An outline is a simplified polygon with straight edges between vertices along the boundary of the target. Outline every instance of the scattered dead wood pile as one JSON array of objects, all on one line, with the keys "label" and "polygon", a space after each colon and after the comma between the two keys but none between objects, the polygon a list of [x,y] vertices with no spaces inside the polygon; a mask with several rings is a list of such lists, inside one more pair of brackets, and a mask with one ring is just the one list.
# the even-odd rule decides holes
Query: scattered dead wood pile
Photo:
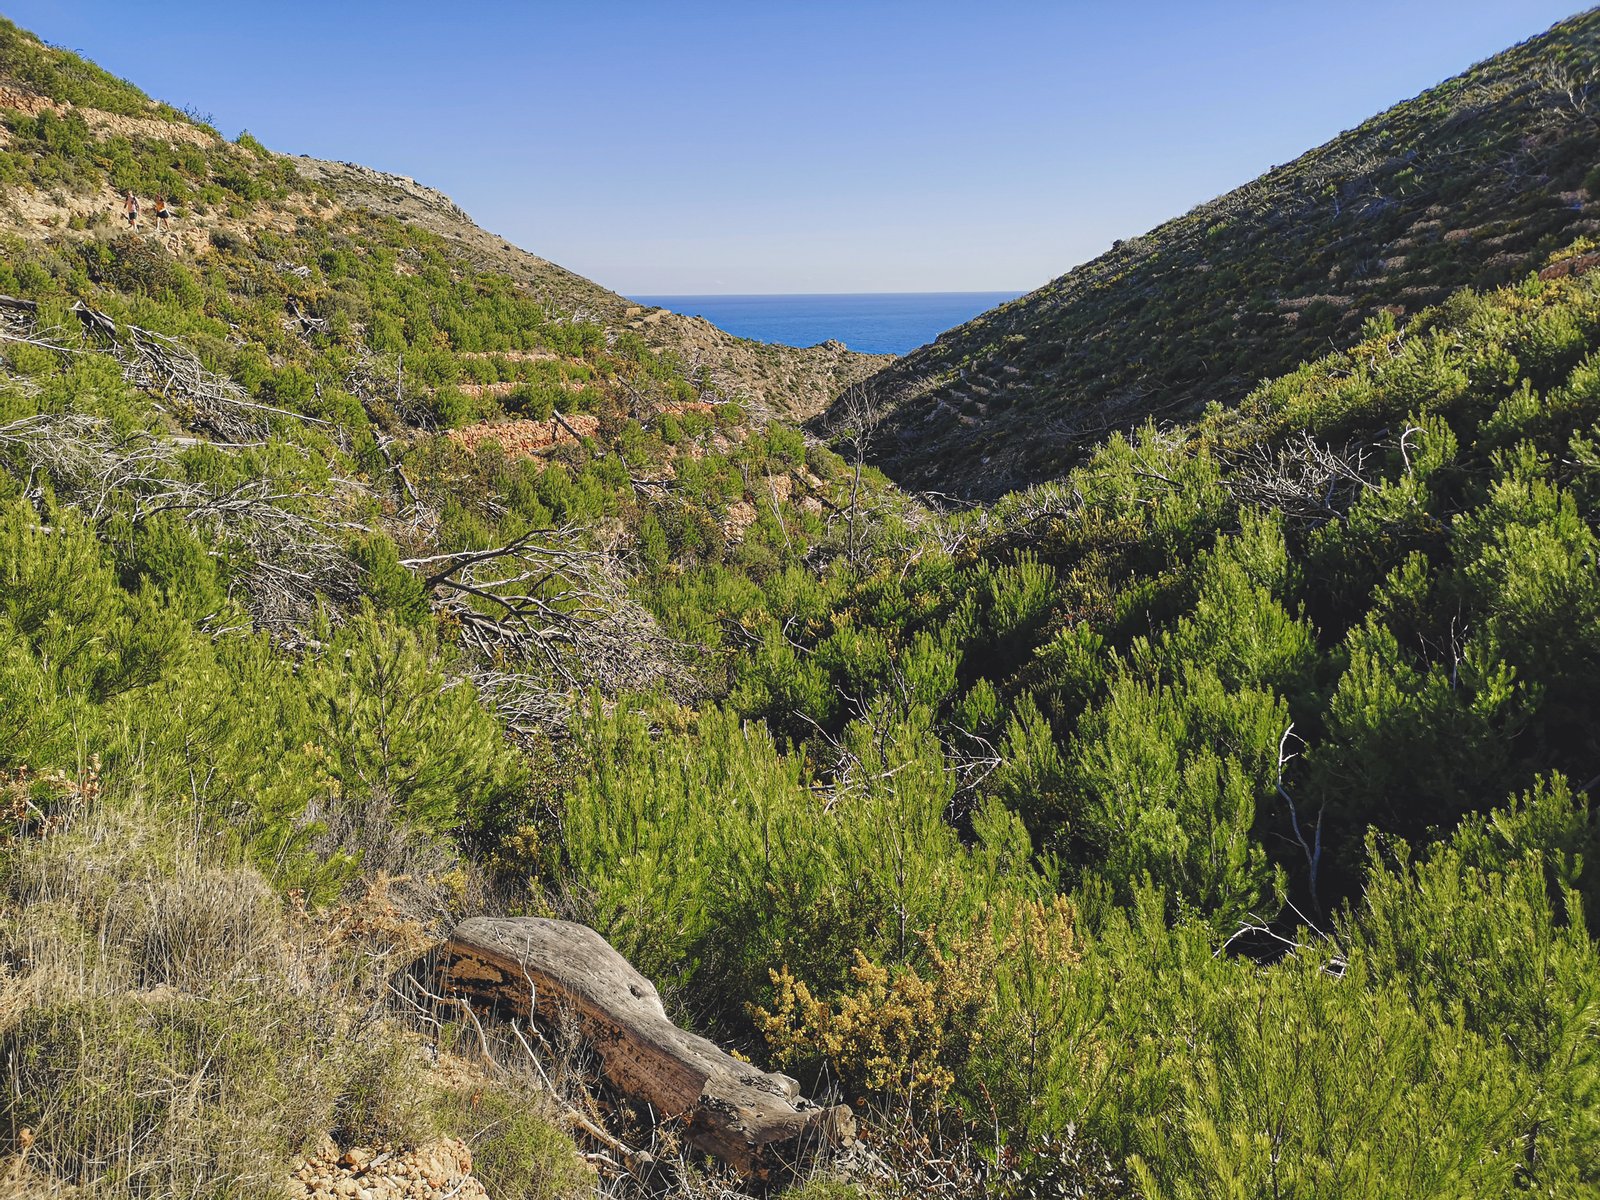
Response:
[{"label": "scattered dead wood pile", "polygon": [[[26,343],[69,357],[93,355],[114,358],[128,382],[152,395],[177,424],[202,436],[155,430],[121,431],[103,417],[77,413],[38,414],[0,425],[0,454],[17,468],[36,504],[42,504],[46,481],[97,525],[117,515],[138,524],[166,514],[205,530],[210,541],[231,559],[230,591],[243,601],[253,625],[295,645],[325,598],[346,607],[360,598],[365,570],[352,554],[352,539],[371,531],[374,483],[340,476],[336,462],[312,462],[322,452],[296,434],[330,422],[256,402],[234,381],[211,371],[180,341],[124,323],[79,302],[65,323],[45,328],[33,301],[0,296],[0,342]],[[419,552],[400,563],[422,580],[431,606],[455,630],[464,651],[464,672],[514,736],[564,736],[573,699],[596,687],[607,694],[666,683],[677,692],[693,686],[686,653],[628,593],[627,572],[613,550],[586,545],[583,531],[573,527],[534,531],[497,546],[435,554],[438,516],[389,451],[401,439],[377,431],[377,443],[397,489],[376,520],[398,545]],[[270,444],[298,453],[306,469],[280,479],[254,468],[242,481],[221,483],[185,469],[184,456],[197,447],[231,457]],[[573,442],[593,433],[597,419],[576,413],[547,423]],[[376,407],[375,374],[351,380],[364,404]]]},{"label": "scattered dead wood pile", "polygon": [[623,567],[610,552],[582,547],[576,528],[536,530],[495,547],[403,559],[400,564],[420,575],[435,611],[448,617],[470,659],[469,673],[483,701],[495,711],[511,734],[526,736],[538,731],[554,737],[564,734],[571,699],[594,687],[608,694],[649,687],[662,680],[677,694],[693,687],[687,651],[662,631],[653,616],[628,595]]}]

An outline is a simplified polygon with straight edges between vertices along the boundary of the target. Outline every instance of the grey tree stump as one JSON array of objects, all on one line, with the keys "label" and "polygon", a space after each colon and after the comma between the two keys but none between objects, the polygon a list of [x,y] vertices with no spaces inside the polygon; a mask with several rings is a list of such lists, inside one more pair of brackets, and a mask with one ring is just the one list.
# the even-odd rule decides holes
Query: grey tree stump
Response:
[{"label": "grey tree stump", "polygon": [[848,1143],[855,1135],[855,1121],[848,1105],[820,1107],[801,1097],[795,1079],[766,1072],[731,1056],[709,1040],[677,1027],[667,1016],[656,988],[594,930],[580,924],[546,919],[478,917],[460,923],[445,945],[444,982],[451,990],[551,1020],[568,1011],[597,1053],[608,1081],[631,1099],[647,1102],[665,1118],[683,1120],[687,1141],[748,1177],[765,1180],[794,1169],[821,1148]]}]

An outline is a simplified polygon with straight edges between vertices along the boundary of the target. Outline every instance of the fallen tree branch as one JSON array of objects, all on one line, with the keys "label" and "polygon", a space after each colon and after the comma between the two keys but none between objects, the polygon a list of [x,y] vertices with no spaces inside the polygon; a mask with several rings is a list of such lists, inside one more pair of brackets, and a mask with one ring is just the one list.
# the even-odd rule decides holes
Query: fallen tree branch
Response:
[{"label": "fallen tree branch", "polygon": [[768,1181],[787,1176],[824,1148],[852,1143],[856,1124],[848,1106],[818,1107],[800,1097],[798,1084],[785,1076],[767,1073],[732,1057],[708,1040],[677,1027],[667,1017],[656,989],[592,929],[572,923],[538,918],[479,918],[462,922],[445,945],[444,983],[448,991],[500,1004],[524,1015],[555,1019],[569,1011],[600,1058],[606,1078],[625,1095],[651,1106],[668,1120],[682,1121],[687,1140],[698,1149],[720,1159],[745,1176]]}]

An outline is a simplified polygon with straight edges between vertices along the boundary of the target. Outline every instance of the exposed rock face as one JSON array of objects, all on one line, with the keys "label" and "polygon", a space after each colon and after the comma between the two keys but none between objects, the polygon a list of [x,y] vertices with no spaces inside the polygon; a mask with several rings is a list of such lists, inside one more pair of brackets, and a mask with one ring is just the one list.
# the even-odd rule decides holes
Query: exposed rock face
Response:
[{"label": "exposed rock face", "polygon": [[601,1059],[607,1079],[624,1094],[650,1104],[664,1119],[682,1121],[688,1141],[749,1177],[768,1179],[784,1175],[822,1148],[852,1142],[856,1126],[849,1106],[819,1107],[801,1097],[798,1082],[736,1059],[708,1040],[677,1027],[668,1018],[656,989],[594,930],[574,923],[536,918],[477,918],[463,921],[445,945],[444,982],[449,989],[551,1019],[569,1011]]},{"label": "exposed rock face", "polygon": [[470,223],[470,217],[443,192],[419,183],[411,177],[393,174],[350,162],[335,163],[296,155],[293,163],[303,176],[325,182],[336,182],[352,202],[377,207],[384,205],[409,209],[416,207],[445,220]]},{"label": "exposed rock face", "polygon": [[1545,280],[1585,274],[1600,266],[1600,253],[1588,253],[1559,260],[1539,273],[1540,280]]}]

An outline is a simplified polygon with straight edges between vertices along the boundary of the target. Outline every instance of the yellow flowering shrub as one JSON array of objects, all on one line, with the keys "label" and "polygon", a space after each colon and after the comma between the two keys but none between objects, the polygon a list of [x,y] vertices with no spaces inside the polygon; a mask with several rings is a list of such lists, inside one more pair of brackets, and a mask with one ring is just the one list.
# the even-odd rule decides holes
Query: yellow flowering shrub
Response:
[{"label": "yellow flowering shrub", "polygon": [[940,949],[933,929],[921,933],[926,966],[877,964],[857,947],[850,973],[854,988],[830,999],[820,998],[786,966],[770,972],[775,991],[771,1008],[751,1007],[752,1019],[783,1067],[821,1060],[853,1092],[942,1105],[956,1081],[962,1065],[987,1043],[1002,1035],[994,978],[1019,958],[1068,967],[1078,959],[1070,900],[1059,896],[1049,901],[1024,903],[1006,914],[987,911],[974,928]]}]

